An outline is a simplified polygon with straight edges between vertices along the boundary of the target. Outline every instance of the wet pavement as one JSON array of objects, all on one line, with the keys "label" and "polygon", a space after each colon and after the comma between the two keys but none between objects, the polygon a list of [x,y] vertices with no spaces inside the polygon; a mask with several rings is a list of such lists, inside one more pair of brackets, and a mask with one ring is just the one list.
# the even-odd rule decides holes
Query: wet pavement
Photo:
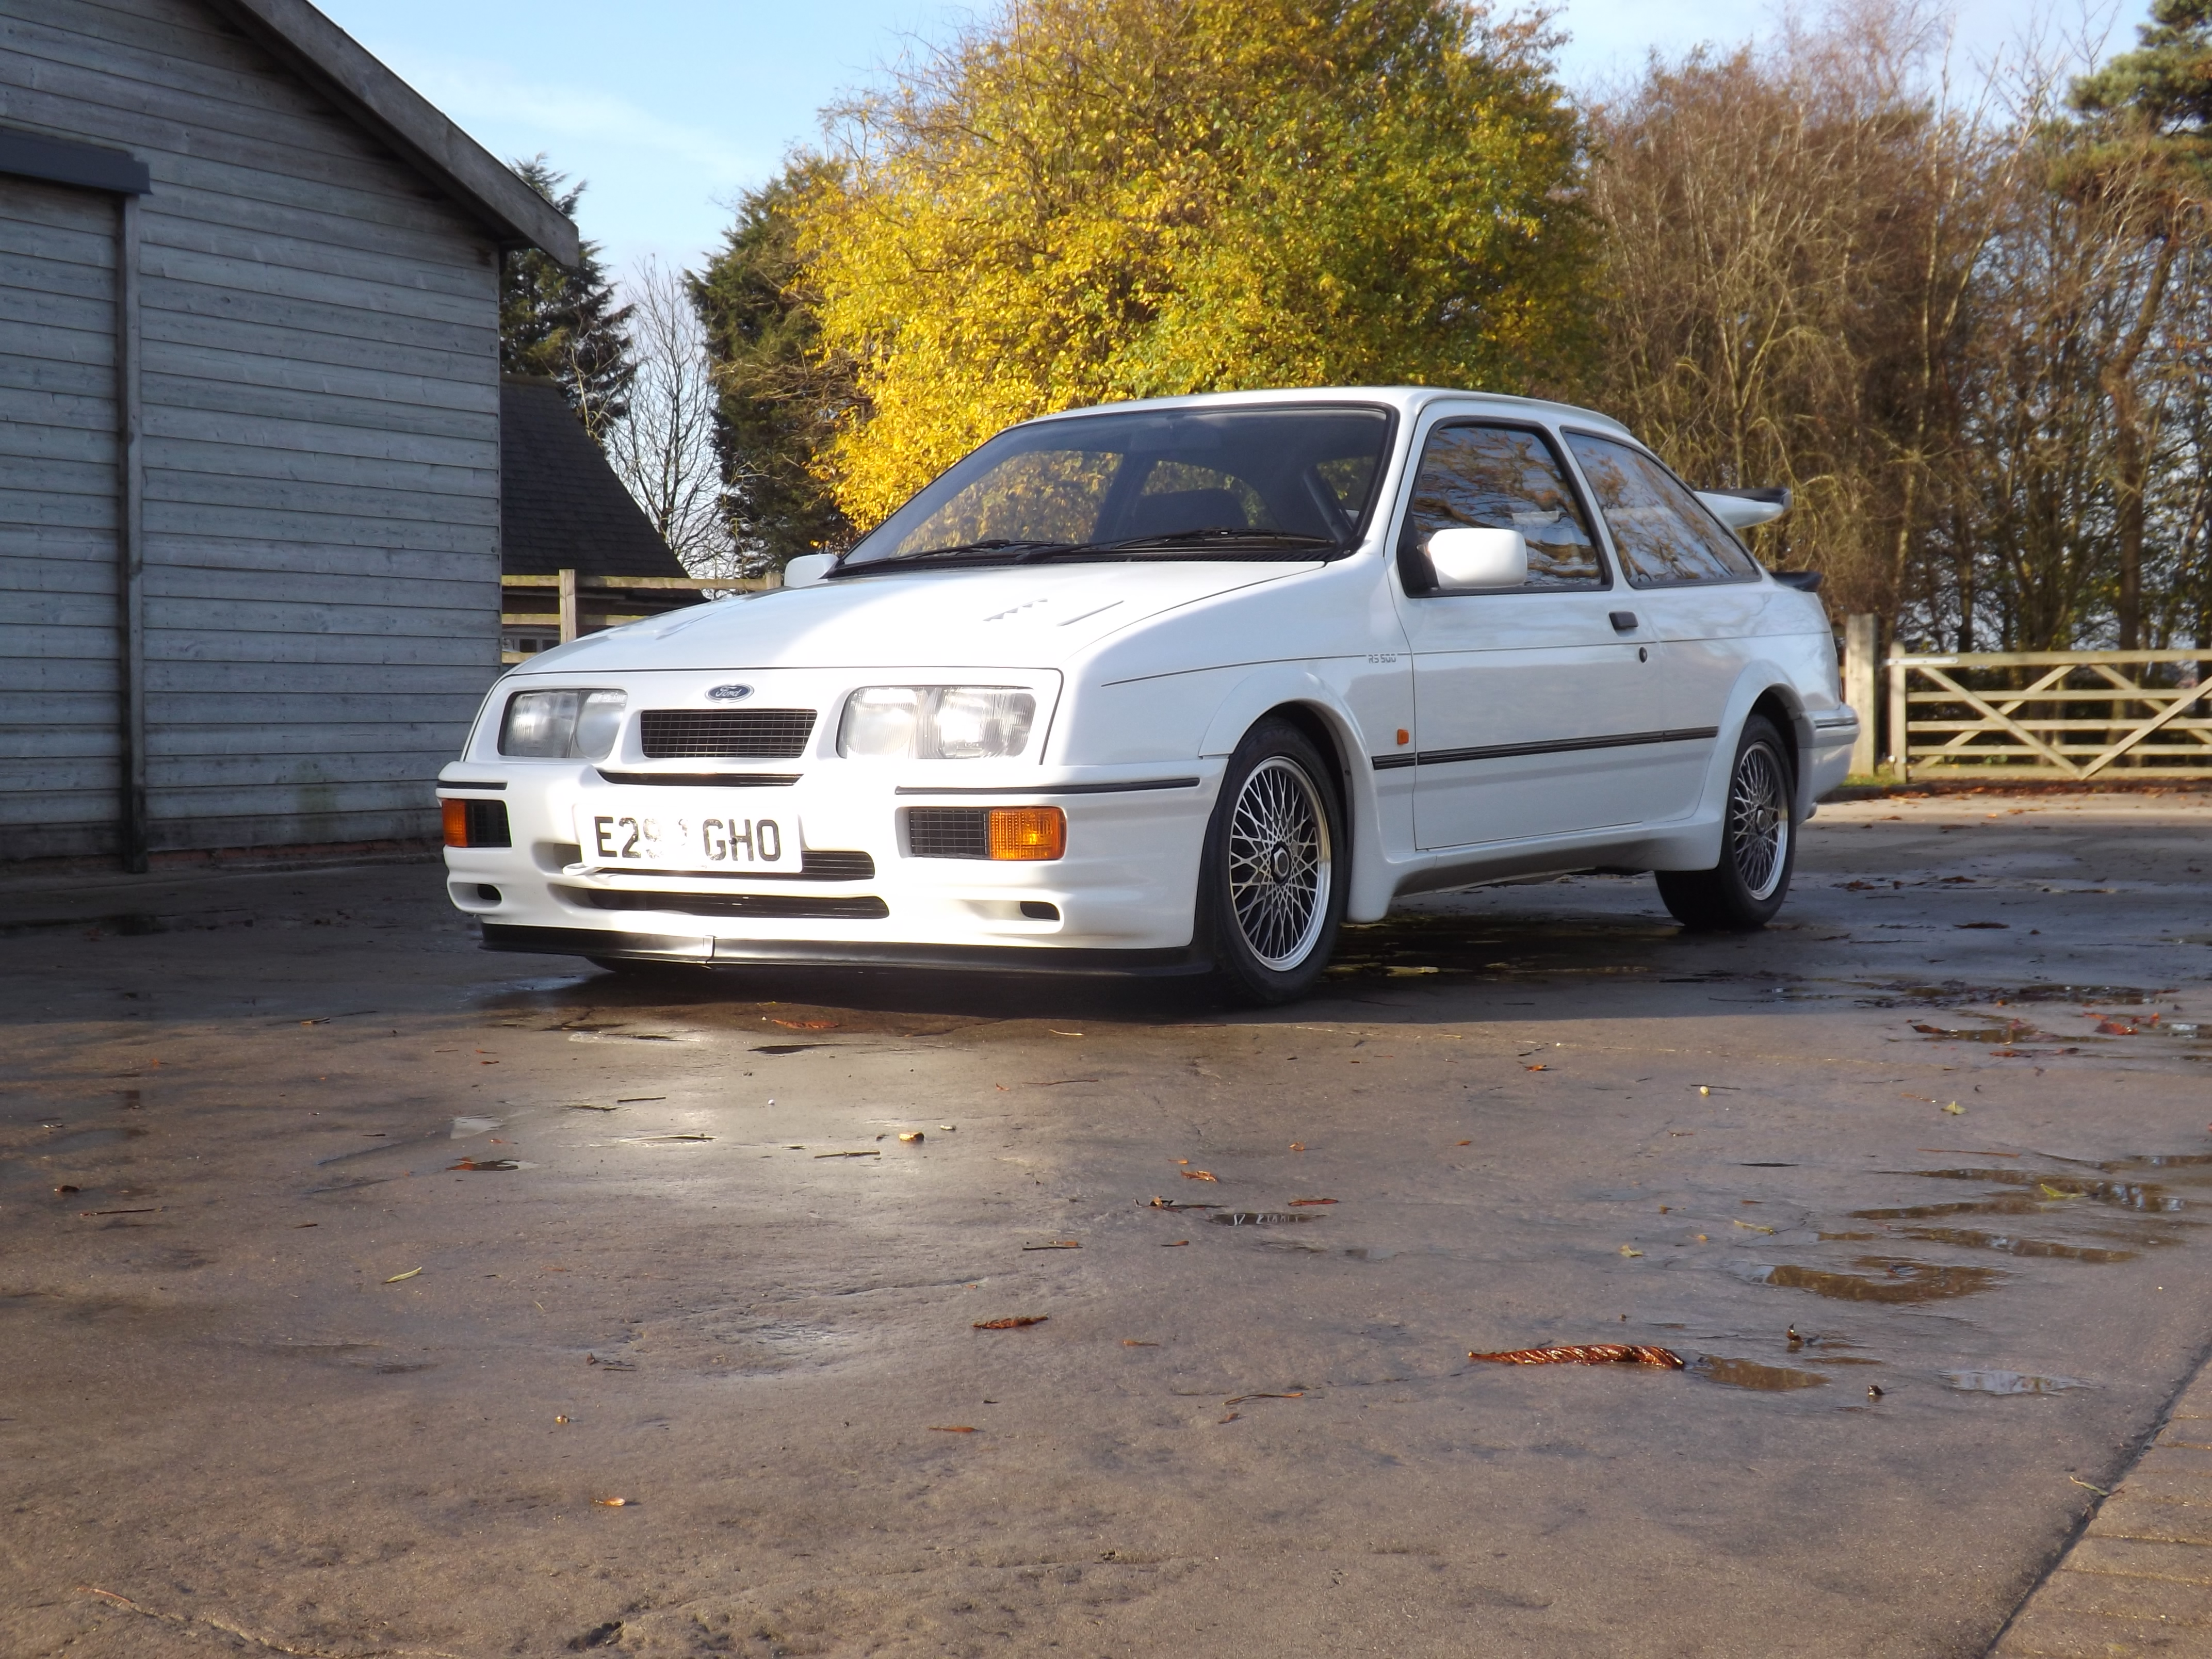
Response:
[{"label": "wet pavement", "polygon": [[[1984,1655],[2040,1583],[2002,1653],[2212,1652],[2212,1530],[2145,1534],[2116,1486],[2185,1523],[2209,1407],[2174,1407],[2212,1338],[2212,799],[2183,796],[1865,801],[1812,825],[1783,925],[1747,940],[1680,935],[1645,880],[1592,877],[1439,897],[1347,939],[1322,996],[1258,1016],[1212,1008],[1187,988],[866,973],[620,979],[566,962],[479,953],[427,866],[0,885],[0,1650],[11,1654],[1074,1654]],[[1685,1364],[1516,1364],[1468,1358],[1559,1344],[1663,1347]]]}]

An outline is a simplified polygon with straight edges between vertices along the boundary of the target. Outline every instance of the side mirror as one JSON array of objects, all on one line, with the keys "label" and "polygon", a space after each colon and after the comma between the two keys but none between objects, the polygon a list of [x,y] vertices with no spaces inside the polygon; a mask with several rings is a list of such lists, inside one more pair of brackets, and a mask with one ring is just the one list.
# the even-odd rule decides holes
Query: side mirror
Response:
[{"label": "side mirror", "polygon": [[832,554],[811,554],[792,558],[784,567],[782,575],[784,586],[791,589],[817,585],[836,563],[838,556]]},{"label": "side mirror", "polygon": [[1437,531],[1430,537],[1426,551],[1441,587],[1447,591],[1519,587],[1527,583],[1528,562],[1526,541],[1519,532],[1511,529],[1455,526]]}]

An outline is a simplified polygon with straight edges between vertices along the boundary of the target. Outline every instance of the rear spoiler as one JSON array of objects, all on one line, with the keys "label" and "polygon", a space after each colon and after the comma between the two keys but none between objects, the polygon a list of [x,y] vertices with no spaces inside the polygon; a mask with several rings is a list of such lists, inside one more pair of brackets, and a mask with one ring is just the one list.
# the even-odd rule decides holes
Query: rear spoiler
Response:
[{"label": "rear spoiler", "polygon": [[1696,492],[1702,503],[1731,530],[1743,530],[1771,521],[1788,511],[1792,502],[1791,490],[1784,487],[1751,489],[1713,489]]}]

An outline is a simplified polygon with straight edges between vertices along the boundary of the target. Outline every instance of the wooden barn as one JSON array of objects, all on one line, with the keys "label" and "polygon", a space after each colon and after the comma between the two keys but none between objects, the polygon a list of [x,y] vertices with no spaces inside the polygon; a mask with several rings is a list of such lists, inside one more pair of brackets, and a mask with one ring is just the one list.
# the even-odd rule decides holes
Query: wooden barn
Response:
[{"label": "wooden barn", "polygon": [[532,245],[567,263],[578,251],[574,228],[305,0],[0,0],[0,868],[15,860],[118,858],[127,868],[230,850],[418,843],[435,836],[428,781],[452,756],[500,661],[501,424],[498,302],[501,251]]}]

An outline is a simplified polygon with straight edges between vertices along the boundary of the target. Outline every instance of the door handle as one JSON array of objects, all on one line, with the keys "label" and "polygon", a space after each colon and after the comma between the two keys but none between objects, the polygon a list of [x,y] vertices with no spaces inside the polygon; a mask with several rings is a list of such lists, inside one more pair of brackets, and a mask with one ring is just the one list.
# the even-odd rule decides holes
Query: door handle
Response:
[{"label": "door handle", "polygon": [[1609,619],[1613,627],[1617,632],[1625,633],[1634,631],[1638,626],[1638,619],[1635,612],[1626,611],[1613,611],[1609,613]]}]

